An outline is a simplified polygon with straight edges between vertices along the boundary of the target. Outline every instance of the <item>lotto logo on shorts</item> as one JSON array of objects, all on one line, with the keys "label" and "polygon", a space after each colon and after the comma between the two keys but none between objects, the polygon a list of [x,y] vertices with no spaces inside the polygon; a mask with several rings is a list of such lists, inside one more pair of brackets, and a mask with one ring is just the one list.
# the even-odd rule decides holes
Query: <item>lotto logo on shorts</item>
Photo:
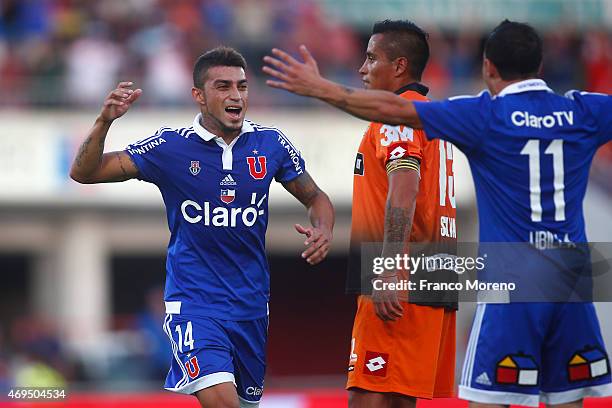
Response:
[{"label": "lotto logo on shorts", "polygon": [[522,354],[513,354],[505,356],[497,365],[496,372],[496,382],[499,384],[504,384],[524,386],[534,386],[538,384],[538,367],[533,357]]},{"label": "lotto logo on shorts", "polygon": [[573,382],[578,381],[589,380],[606,375],[610,372],[608,359],[605,353],[598,349],[585,349],[574,354],[568,364],[568,371],[569,381]]},{"label": "lotto logo on shorts", "polygon": [[389,359],[389,354],[370,351],[366,351],[365,358],[365,363],[363,373],[367,375],[378,376],[382,377],[386,376]]}]

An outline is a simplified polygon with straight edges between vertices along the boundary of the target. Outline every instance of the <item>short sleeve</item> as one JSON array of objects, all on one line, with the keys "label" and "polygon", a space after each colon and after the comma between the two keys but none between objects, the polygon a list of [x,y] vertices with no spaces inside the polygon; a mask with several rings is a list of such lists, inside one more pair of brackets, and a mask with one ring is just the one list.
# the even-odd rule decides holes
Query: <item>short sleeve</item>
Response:
[{"label": "short sleeve", "polygon": [[413,157],[421,161],[423,157],[423,149],[422,142],[423,132],[420,130],[415,130],[407,126],[397,126],[382,124],[372,124],[369,129],[370,135],[375,141],[376,153],[376,157],[385,165],[394,160],[405,159],[409,157]]},{"label": "short sleeve", "polygon": [[147,138],[131,144],[126,147],[125,151],[130,157],[133,162],[138,169],[139,173],[138,179],[144,181],[159,185],[162,173],[161,169],[163,164],[163,146],[168,140],[167,128],[161,128],[153,135]]},{"label": "short sleeve", "polygon": [[570,90],[564,96],[574,101],[580,113],[585,116],[584,120],[588,123],[588,128],[591,129],[598,139],[598,147],[612,140],[612,96],[606,94],[583,92],[576,90]]},{"label": "short sleeve", "polygon": [[291,181],[306,172],[305,162],[299,151],[289,140],[284,134],[278,131],[278,140],[281,151],[279,155],[280,159],[279,167],[274,177],[277,182],[282,183]]},{"label": "short sleeve", "polygon": [[413,102],[427,137],[431,139],[442,139],[452,143],[465,153],[473,152],[482,140],[482,136],[486,130],[491,106],[491,99],[488,92],[483,92],[477,96],[460,96],[437,102]]},{"label": "short sleeve", "polygon": [[596,122],[597,132],[600,140],[599,145],[602,145],[612,140],[612,96],[608,95],[591,93],[583,93],[583,97],[586,103],[588,104]]}]

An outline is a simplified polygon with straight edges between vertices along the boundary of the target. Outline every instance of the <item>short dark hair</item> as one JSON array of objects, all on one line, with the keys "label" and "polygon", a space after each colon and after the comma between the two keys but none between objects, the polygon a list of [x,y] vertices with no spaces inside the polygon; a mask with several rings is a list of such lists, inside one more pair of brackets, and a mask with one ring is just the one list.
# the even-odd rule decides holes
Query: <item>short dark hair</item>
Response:
[{"label": "short dark hair", "polygon": [[383,34],[385,39],[382,47],[390,61],[400,57],[406,57],[410,63],[409,74],[416,80],[421,80],[422,74],[427,64],[430,53],[428,42],[428,34],[422,29],[412,22],[407,20],[388,20],[376,22],[373,27],[372,34]]},{"label": "short dark hair", "polygon": [[543,49],[542,41],[535,29],[527,24],[510,21],[506,19],[499,24],[490,34],[486,40],[484,53],[486,58],[494,64],[503,80],[513,80],[537,76],[542,61]]},{"label": "short dark hair", "polygon": [[244,58],[238,51],[233,48],[224,46],[220,46],[208,51],[200,56],[194,64],[193,73],[193,82],[195,87],[202,88],[204,83],[206,73],[211,68],[217,66],[227,66],[240,67],[246,70],[247,66],[246,60]]}]

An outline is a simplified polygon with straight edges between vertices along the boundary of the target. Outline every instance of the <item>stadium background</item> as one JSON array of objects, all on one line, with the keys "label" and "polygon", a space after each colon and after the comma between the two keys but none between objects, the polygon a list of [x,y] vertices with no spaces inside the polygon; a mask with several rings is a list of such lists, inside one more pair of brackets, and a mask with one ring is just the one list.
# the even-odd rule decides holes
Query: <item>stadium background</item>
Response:
[{"label": "stadium background", "polygon": [[[307,221],[301,206],[278,185],[271,192],[268,248],[272,277],[269,365],[263,407],[343,407],[343,387],[355,300],[342,294],[349,232],[353,158],[366,123],[309,100],[265,87],[260,60],[274,45],[291,51],[304,42],[318,59],[324,76],[360,87],[358,71],[373,21],[386,18],[411,18],[430,32],[432,54],[423,82],[431,88],[430,98],[479,91],[481,47],[484,35],[504,17],[530,22],[540,30],[546,42],[544,77],[558,93],[574,88],[608,93],[612,91],[612,1],[606,0],[375,0],[99,0],[0,0],[0,391],[15,385],[68,385],[73,406],[177,404],[197,406],[195,400],[159,393],[171,354],[161,327],[165,250],[169,235],[158,190],[137,180],[115,185],[81,186],[68,179],[67,174],[72,157],[94,119],[104,96],[120,80],[131,80],[144,90],[143,98],[112,129],[106,146],[114,150],[151,134],[162,125],[181,127],[191,122],[196,111],[190,97],[192,62],[205,50],[220,44],[235,46],[249,62],[250,96],[249,119],[282,128],[302,151],[310,173],[331,198],[338,212],[333,249],[326,263],[311,269],[298,258],[302,239],[292,230],[293,223]],[[592,241],[611,241],[612,146],[608,145],[597,157],[585,204],[588,235]],[[477,240],[477,223],[472,182],[464,157],[458,155],[456,167],[459,239],[467,243]],[[457,337],[458,363],[462,360],[474,304],[461,304]],[[612,304],[597,304],[608,346],[612,345]]]}]

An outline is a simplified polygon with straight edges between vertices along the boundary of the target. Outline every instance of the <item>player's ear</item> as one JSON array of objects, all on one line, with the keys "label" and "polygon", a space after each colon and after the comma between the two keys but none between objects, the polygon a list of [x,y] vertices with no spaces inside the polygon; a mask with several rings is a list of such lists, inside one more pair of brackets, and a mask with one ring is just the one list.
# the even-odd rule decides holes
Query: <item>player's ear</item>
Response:
[{"label": "player's ear", "polygon": [[201,105],[206,105],[206,101],[205,97],[204,92],[201,88],[192,87],[192,96],[195,102],[196,102]]},{"label": "player's ear", "polygon": [[499,73],[496,67],[495,66],[488,58],[484,57],[483,60],[482,74],[484,79],[495,79],[499,77]]},{"label": "player's ear", "polygon": [[537,75],[538,77],[542,77],[543,67],[543,62],[541,62],[538,68]]},{"label": "player's ear", "polygon": [[405,57],[399,57],[394,60],[395,70],[395,75],[398,77],[408,73],[409,67],[409,62],[407,58]]}]

